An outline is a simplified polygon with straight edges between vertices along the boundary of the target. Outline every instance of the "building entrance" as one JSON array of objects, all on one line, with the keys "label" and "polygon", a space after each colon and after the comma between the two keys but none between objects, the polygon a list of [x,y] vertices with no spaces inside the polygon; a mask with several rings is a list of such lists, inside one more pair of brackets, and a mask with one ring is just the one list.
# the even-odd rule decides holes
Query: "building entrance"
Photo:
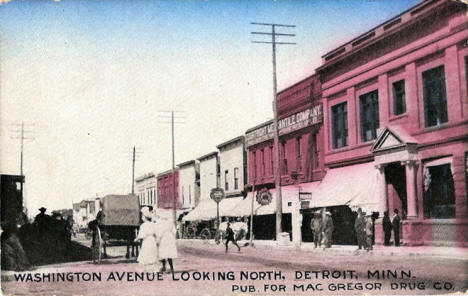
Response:
[{"label": "building entrance", "polygon": [[407,193],[406,174],[405,167],[399,163],[391,163],[385,166],[385,176],[387,185],[388,195],[388,206],[390,214],[392,213],[394,209],[398,209],[402,217],[406,217],[407,209]]}]

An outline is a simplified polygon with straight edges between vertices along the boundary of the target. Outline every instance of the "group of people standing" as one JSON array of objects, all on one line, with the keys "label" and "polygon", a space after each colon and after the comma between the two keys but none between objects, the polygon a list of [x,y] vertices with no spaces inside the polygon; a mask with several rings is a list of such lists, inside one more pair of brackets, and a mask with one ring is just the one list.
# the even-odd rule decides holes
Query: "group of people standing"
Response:
[{"label": "group of people standing", "polygon": [[[332,221],[331,213],[325,209],[315,212],[310,225],[313,234],[314,248],[320,247],[327,248],[331,247],[332,239],[332,235],[334,228],[333,219]],[[356,235],[358,246],[358,250],[362,249],[368,251],[373,250],[374,224],[372,214],[366,214],[360,207],[357,211],[357,216],[354,223],[354,228]],[[400,246],[400,230],[401,220],[398,209],[394,209],[394,215],[390,218],[388,211],[385,211],[382,222],[384,234],[384,245],[389,246],[393,231],[393,240],[395,246]]]},{"label": "group of people standing", "polygon": [[143,207],[141,211],[143,223],[141,225],[135,241],[142,241],[141,248],[137,261],[141,264],[150,269],[156,269],[160,266],[160,272],[166,272],[166,261],[169,265],[170,271],[174,273],[173,261],[178,255],[176,243],[176,229],[172,220],[167,214],[154,211],[148,207]]},{"label": "group of people standing", "polygon": [[314,248],[323,247],[323,249],[331,247],[332,238],[332,234],[334,229],[333,221],[330,212],[323,209],[321,211],[313,213],[315,214],[311,221],[311,227],[313,234],[314,244]]}]

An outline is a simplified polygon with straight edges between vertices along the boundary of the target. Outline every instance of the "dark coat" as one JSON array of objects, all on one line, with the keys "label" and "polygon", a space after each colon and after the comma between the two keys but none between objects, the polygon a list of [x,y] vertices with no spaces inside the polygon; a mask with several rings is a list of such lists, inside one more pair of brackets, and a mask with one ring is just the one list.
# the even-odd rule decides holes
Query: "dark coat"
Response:
[{"label": "dark coat", "polygon": [[383,226],[383,230],[386,232],[390,232],[392,229],[392,222],[390,220],[389,216],[387,215],[383,217],[383,222],[382,220]]},{"label": "dark coat", "polygon": [[392,227],[394,231],[399,232],[401,220],[400,216],[398,214],[394,216],[392,222]]},{"label": "dark coat", "polygon": [[360,215],[362,216],[358,216],[355,221],[354,228],[356,232],[357,233],[361,233],[365,232],[366,221],[364,216]]}]

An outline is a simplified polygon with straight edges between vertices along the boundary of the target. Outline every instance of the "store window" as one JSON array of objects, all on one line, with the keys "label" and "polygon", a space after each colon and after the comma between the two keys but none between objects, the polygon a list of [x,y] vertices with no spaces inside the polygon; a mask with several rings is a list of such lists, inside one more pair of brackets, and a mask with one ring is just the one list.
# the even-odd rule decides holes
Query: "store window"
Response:
[{"label": "store window", "polygon": [[406,112],[406,108],[405,87],[405,83],[404,79],[399,81],[395,82],[392,84],[393,88],[393,111],[394,115],[398,115],[403,114]]},{"label": "store window", "polygon": [[235,190],[239,189],[239,179],[238,181],[239,168],[235,167],[237,168],[234,168],[234,188]]},{"label": "store window", "polygon": [[439,66],[439,67],[428,70],[422,73],[423,83],[424,110],[425,122],[425,127],[437,126],[442,124],[448,122],[448,117],[447,104],[445,80],[444,66]]},{"label": "store window", "polygon": [[424,187],[425,191],[424,200],[424,214],[425,218],[437,218],[441,219],[448,218],[455,218],[455,201],[454,182],[450,163],[441,164],[428,166],[426,165],[424,173]]},{"label": "store window", "polygon": [[378,95],[378,91],[376,90],[369,93],[360,96],[360,108],[361,130],[361,138],[362,142],[371,141],[377,137],[377,130],[379,127],[379,116]]},{"label": "store window", "polygon": [[339,104],[332,107],[332,130],[333,144],[333,148],[340,148],[348,145],[347,141],[348,137],[347,113],[347,103],[346,102]]}]

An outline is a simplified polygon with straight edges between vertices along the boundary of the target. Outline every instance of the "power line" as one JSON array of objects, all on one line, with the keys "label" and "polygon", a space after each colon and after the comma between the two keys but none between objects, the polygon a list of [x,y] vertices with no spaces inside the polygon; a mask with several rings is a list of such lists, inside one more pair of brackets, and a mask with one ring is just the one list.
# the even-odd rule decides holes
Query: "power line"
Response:
[{"label": "power line", "polygon": [[295,25],[269,23],[251,22],[252,25],[258,25],[271,27],[271,32],[251,32],[252,35],[262,35],[271,36],[271,41],[259,41],[255,40],[251,42],[254,43],[272,44],[272,55],[273,77],[273,102],[274,124],[275,128],[274,137],[274,143],[276,160],[275,165],[275,177],[276,203],[276,233],[277,241],[279,235],[282,231],[282,201],[281,188],[280,163],[279,140],[278,117],[277,90],[276,58],[276,45],[292,45],[297,43],[289,42],[279,42],[276,38],[280,36],[285,37],[295,37],[295,34],[285,33],[280,33],[276,31],[276,27],[289,28],[295,28]]}]

